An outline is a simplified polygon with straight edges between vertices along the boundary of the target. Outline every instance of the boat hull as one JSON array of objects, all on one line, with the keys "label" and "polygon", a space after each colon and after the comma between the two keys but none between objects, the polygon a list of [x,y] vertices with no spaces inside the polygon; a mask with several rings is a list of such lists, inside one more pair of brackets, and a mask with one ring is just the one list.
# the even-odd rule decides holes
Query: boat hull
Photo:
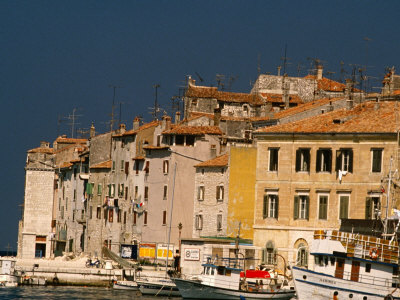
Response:
[{"label": "boat hull", "polygon": [[179,279],[174,279],[174,280],[183,298],[196,299],[241,299],[245,298],[246,300],[251,299],[292,299],[295,295],[295,290],[283,290],[283,289],[272,292],[273,291],[268,291],[254,292],[237,290],[227,289],[205,285],[198,281]]},{"label": "boat hull", "polygon": [[19,278],[18,276],[14,275],[4,274],[0,274],[0,286],[3,287],[14,287],[18,286]]},{"label": "boat hull", "polygon": [[139,291],[139,287],[137,283],[134,281],[115,281],[113,284],[113,289],[126,290],[128,290]]},{"label": "boat hull", "polygon": [[137,283],[139,287],[140,292],[144,295],[161,296],[170,296],[181,297],[181,293],[180,292],[174,283],[168,280],[149,281],[145,281],[137,280]]},{"label": "boat hull", "polygon": [[370,300],[385,299],[383,298],[391,294],[393,298],[387,298],[390,299],[400,299],[400,296],[395,287],[358,282],[336,278],[332,276],[297,267],[292,267],[292,270],[296,288],[298,300],[321,299],[334,299],[333,297],[336,291],[338,299],[350,299],[359,300],[366,299]]}]

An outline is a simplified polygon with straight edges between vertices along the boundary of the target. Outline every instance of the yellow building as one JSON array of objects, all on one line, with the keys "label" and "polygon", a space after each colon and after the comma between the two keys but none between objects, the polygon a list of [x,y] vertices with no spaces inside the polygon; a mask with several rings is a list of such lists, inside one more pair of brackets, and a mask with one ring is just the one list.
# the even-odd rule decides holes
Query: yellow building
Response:
[{"label": "yellow building", "polygon": [[227,220],[227,236],[232,237],[237,237],[240,222],[240,237],[244,239],[253,239],[254,204],[255,194],[255,190],[254,190],[256,175],[255,177],[257,150],[255,147],[231,147],[230,152],[230,159],[229,166],[230,170],[229,175],[229,202]]},{"label": "yellow building", "polygon": [[[308,250],[312,240],[313,230],[318,229],[338,229],[341,219],[368,219],[385,217],[387,193],[387,178],[392,160],[392,174],[398,167],[398,112],[397,102],[366,102],[356,106],[327,113],[299,121],[260,129],[256,132],[257,144],[257,151],[254,232],[254,245],[264,248],[263,259],[265,263],[274,264],[274,253],[278,252],[291,261],[304,265],[313,264],[308,259]],[[397,193],[392,185],[388,212],[396,205]]]}]

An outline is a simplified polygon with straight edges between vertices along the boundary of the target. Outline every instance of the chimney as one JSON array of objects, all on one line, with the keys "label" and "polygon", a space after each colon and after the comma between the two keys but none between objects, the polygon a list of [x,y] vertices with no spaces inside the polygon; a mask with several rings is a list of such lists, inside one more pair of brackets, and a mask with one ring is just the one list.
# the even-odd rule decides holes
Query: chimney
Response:
[{"label": "chimney", "polygon": [[140,126],[140,119],[139,117],[135,117],[134,121],[133,122],[133,130],[138,130]]},{"label": "chimney", "polygon": [[280,76],[281,66],[278,66],[277,68],[278,74],[277,72],[277,76]]},{"label": "chimney", "polygon": [[119,127],[119,133],[121,134],[125,133],[126,129],[126,128],[125,124],[120,124]]},{"label": "chimney", "polygon": [[165,114],[162,118],[162,129],[165,130],[170,130],[171,128],[171,117],[166,115]]},{"label": "chimney", "polygon": [[345,95],[347,97],[350,99],[351,99],[351,98],[353,83],[351,79],[346,79]]},{"label": "chimney", "polygon": [[178,124],[180,121],[180,113],[178,110],[175,114],[175,124]]},{"label": "chimney", "polygon": [[346,100],[346,107],[349,111],[350,110],[353,108],[354,101],[350,99]]},{"label": "chimney", "polygon": [[317,68],[317,80],[321,80],[323,77],[323,67],[322,65],[318,65]]},{"label": "chimney", "polygon": [[221,113],[220,109],[215,109],[214,112],[214,126],[219,126],[221,117]]},{"label": "chimney", "polygon": [[190,74],[188,77],[188,84],[191,85],[195,86],[196,84],[195,85],[195,80],[191,78]]},{"label": "chimney", "polygon": [[95,135],[95,127],[93,121],[90,129],[90,138],[94,137]]},{"label": "chimney", "polygon": [[379,110],[380,106],[380,104],[378,98],[375,100],[374,106],[374,110],[376,111]]},{"label": "chimney", "polygon": [[45,141],[41,141],[40,144],[40,148],[49,148],[50,147],[50,143]]}]

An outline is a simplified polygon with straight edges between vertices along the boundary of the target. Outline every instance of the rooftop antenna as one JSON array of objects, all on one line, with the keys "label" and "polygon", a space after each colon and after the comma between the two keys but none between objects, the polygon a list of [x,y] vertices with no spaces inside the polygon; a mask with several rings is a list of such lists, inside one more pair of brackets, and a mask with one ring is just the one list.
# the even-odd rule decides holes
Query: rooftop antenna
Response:
[{"label": "rooftop antenna", "polygon": [[261,73],[260,58],[260,57],[261,56],[259,52],[258,54],[257,67],[258,77]]},{"label": "rooftop antenna", "polygon": [[221,90],[224,90],[224,85],[225,85],[223,81],[224,81],[225,77],[225,75],[221,74],[216,74],[216,79],[218,87],[219,88],[221,88]]},{"label": "rooftop antenna", "polygon": [[122,104],[125,104],[125,102],[120,101],[119,104],[119,123],[117,124],[121,124],[122,120]]},{"label": "rooftop antenna", "polygon": [[71,121],[70,122],[69,125],[71,125],[71,137],[74,138],[75,126],[81,123],[76,123],[76,119],[83,115],[78,115],[76,114],[77,108],[73,108],[72,114],[71,114],[66,118]]},{"label": "rooftop antenna", "polygon": [[342,61],[340,61],[340,82],[343,83],[344,81],[345,74],[347,74],[347,73],[344,68],[344,62]]},{"label": "rooftop antenna", "polygon": [[115,101],[116,95],[116,89],[118,88],[122,88],[122,86],[118,86],[110,84],[109,87],[113,88],[113,96],[112,103],[111,116],[110,125],[110,129],[111,133],[113,131],[114,123],[115,123],[114,116]]},{"label": "rooftop antenna", "polygon": [[153,119],[156,120],[158,119],[158,116],[157,115],[159,110],[158,103],[158,89],[160,86],[160,84],[154,84],[153,87],[155,90],[155,99],[153,111],[152,116],[153,114]]},{"label": "rooftop antenna", "polygon": [[331,80],[329,82],[330,84],[329,100],[331,98],[332,86],[332,76],[330,76],[336,73],[332,71],[327,71],[326,73],[328,78]]},{"label": "rooftop antenna", "polygon": [[231,91],[231,88],[233,83],[237,78],[239,76],[234,75],[236,76],[230,76],[228,82],[228,91]]},{"label": "rooftop antenna", "polygon": [[289,62],[287,62],[289,58],[287,56],[287,44],[285,44],[285,46],[284,57],[281,57],[281,60],[283,60],[283,75],[287,74],[286,73],[286,67],[288,63]]},{"label": "rooftop antenna", "polygon": [[200,82],[204,82],[204,80],[200,75],[199,73],[195,71],[195,74],[198,78]]}]

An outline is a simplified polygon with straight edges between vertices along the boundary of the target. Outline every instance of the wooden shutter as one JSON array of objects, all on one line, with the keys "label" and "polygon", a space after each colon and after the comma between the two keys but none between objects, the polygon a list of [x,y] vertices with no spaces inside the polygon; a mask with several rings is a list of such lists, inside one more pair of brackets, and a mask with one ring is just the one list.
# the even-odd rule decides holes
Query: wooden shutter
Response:
[{"label": "wooden shutter", "polygon": [[342,152],[341,150],[337,150],[336,153],[336,163],[335,170],[338,171],[341,169],[341,162]]},{"label": "wooden shutter", "polygon": [[296,172],[299,172],[300,171],[301,159],[301,149],[297,149],[296,152]]},{"label": "wooden shutter", "polygon": [[296,195],[294,198],[294,220],[298,219],[299,217],[299,196]]},{"label": "wooden shutter", "polygon": [[326,151],[327,155],[327,157],[325,158],[327,162],[327,171],[330,172],[332,171],[332,149],[331,151],[330,149]]},{"label": "wooden shutter", "polygon": [[263,204],[263,218],[267,218],[268,217],[268,213],[269,201],[268,195],[264,195]]},{"label": "wooden shutter", "polygon": [[309,196],[306,196],[306,212],[305,216],[308,221],[309,219],[309,212],[310,200]]},{"label": "wooden shutter", "polygon": [[275,218],[278,219],[279,205],[279,196],[277,195],[275,196],[276,200],[275,213]]},{"label": "wooden shutter", "polygon": [[128,175],[129,173],[129,161],[126,161],[125,164],[125,174]]},{"label": "wooden shutter", "polygon": [[220,198],[219,191],[220,193],[219,189],[219,186],[216,186],[216,199],[219,200]]},{"label": "wooden shutter", "polygon": [[372,219],[372,199],[371,197],[367,197],[366,199],[365,206],[365,219]]},{"label": "wooden shutter", "polygon": [[351,149],[347,150],[349,151],[349,168],[348,170],[351,174],[353,171],[353,150]]},{"label": "wooden shutter", "polygon": [[322,167],[321,163],[321,159],[323,151],[321,150],[317,150],[316,166],[316,172],[321,172]]}]

